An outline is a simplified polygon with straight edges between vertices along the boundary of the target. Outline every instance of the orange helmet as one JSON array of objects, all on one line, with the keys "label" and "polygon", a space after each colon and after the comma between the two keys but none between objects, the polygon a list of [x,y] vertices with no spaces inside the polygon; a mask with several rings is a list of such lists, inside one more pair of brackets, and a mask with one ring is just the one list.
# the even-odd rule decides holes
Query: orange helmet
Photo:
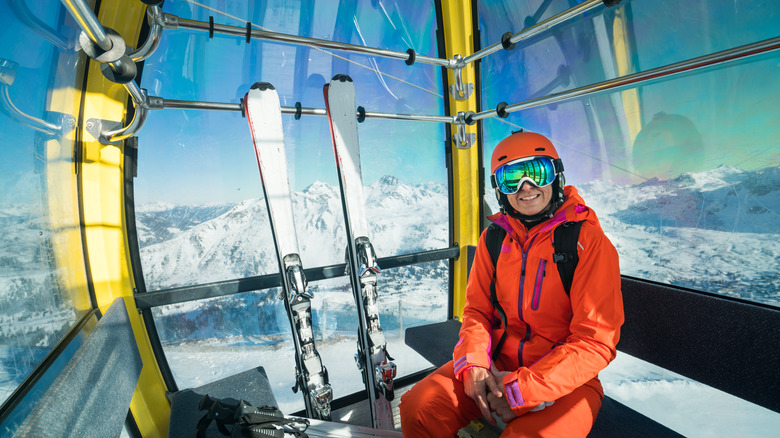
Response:
[{"label": "orange helmet", "polygon": [[545,136],[536,133],[519,131],[514,133],[500,142],[496,147],[492,154],[491,161],[491,174],[495,174],[497,168],[506,163],[522,158],[538,156],[546,156],[556,160],[559,156],[553,144]]},{"label": "orange helmet", "polygon": [[[551,141],[541,134],[529,132],[518,131],[501,141],[494,150],[491,157],[491,183],[494,188],[497,199],[501,208],[501,212],[522,220],[531,221],[552,217],[559,206],[563,204],[565,198],[564,191],[563,163]],[[553,160],[555,172],[555,178],[552,183],[553,197],[549,206],[541,212],[532,216],[523,215],[513,209],[506,195],[498,187],[496,179],[496,170],[503,165],[519,159],[535,157],[538,156],[548,157]]]}]

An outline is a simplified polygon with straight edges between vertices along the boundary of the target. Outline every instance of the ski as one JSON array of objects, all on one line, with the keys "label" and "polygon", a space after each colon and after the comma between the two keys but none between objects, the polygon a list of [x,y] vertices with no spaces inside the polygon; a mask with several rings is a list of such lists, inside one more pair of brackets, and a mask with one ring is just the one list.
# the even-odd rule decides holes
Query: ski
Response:
[{"label": "ski", "polygon": [[347,239],[347,268],[359,316],[357,363],[362,375],[368,396],[373,428],[394,429],[391,401],[394,397],[393,380],[396,374],[396,367],[386,350],[386,341],[379,321],[377,285],[377,274],[380,270],[376,263],[376,255],[368,236],[368,227],[364,206],[357,125],[355,89],[351,78],[346,75],[337,75],[324,88],[324,94],[336,161]]},{"label": "ski", "polygon": [[328,381],[328,374],[316,349],[312,324],[311,293],[307,291],[307,284],[298,250],[291,202],[280,105],[277,92],[271,84],[260,82],[254,84],[246,94],[243,103],[252,136],[279,265],[284,305],[292,328],[295,351],[296,373],[293,392],[302,391],[307,416],[317,419],[331,420],[332,389]]}]

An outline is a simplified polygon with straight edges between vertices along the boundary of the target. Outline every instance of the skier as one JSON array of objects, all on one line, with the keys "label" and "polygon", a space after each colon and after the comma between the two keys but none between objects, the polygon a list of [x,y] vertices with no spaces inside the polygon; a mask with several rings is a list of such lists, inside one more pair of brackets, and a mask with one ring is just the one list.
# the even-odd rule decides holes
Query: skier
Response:
[{"label": "skier", "polygon": [[[491,157],[491,177],[502,210],[489,219],[506,230],[495,267],[486,244],[486,231],[481,235],[470,274],[460,336],[451,361],[427,377],[402,396],[400,407],[402,431],[408,437],[452,437],[471,421],[483,417],[496,425],[493,412],[507,424],[502,436],[587,436],[601,406],[603,390],[597,374],[616,356],[616,346],[624,318],[617,252],[602,230],[594,212],[586,206],[574,186],[564,186],[563,165],[552,143],[540,134],[520,131],[512,134],[497,145]],[[582,222],[576,244],[579,259],[568,295],[553,259],[553,230],[567,222]],[[497,306],[491,305],[491,283],[494,283]]]}]

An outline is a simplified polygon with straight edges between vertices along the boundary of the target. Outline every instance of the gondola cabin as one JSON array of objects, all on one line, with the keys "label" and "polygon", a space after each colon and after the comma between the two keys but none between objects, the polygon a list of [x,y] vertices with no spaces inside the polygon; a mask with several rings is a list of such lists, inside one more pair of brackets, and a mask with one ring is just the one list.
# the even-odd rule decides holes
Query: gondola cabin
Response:
[{"label": "gondola cabin", "polygon": [[[625,315],[616,359],[599,375],[607,394],[590,437],[685,436],[776,436],[780,423],[780,5],[775,0],[523,0],[197,0],[6,0],[0,3],[0,398],[0,436],[190,437],[201,428],[213,437],[234,426],[232,399],[242,400],[291,434],[308,423],[308,436],[402,436],[397,401],[414,384],[451,358],[463,313],[471,259],[487,218],[499,208],[490,180],[490,155],[499,141],[518,129],[547,135],[561,154],[566,178],[598,214],[603,229],[618,251]],[[498,437],[501,429],[481,420],[461,430],[463,437]]]}]

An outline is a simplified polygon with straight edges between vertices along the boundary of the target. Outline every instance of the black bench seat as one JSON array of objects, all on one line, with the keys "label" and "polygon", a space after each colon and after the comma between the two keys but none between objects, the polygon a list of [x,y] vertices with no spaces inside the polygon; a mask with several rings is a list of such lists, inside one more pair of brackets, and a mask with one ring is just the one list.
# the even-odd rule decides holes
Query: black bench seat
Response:
[{"label": "black bench seat", "polygon": [[[672,437],[681,437],[682,435],[651,419],[641,414],[613,399],[605,396],[597,419],[589,436],[596,438],[651,437],[655,438]],[[444,364],[452,359],[452,351],[459,338],[458,334],[461,326],[461,322],[453,319],[444,322],[414,327],[406,329],[405,343],[437,367]]]}]

